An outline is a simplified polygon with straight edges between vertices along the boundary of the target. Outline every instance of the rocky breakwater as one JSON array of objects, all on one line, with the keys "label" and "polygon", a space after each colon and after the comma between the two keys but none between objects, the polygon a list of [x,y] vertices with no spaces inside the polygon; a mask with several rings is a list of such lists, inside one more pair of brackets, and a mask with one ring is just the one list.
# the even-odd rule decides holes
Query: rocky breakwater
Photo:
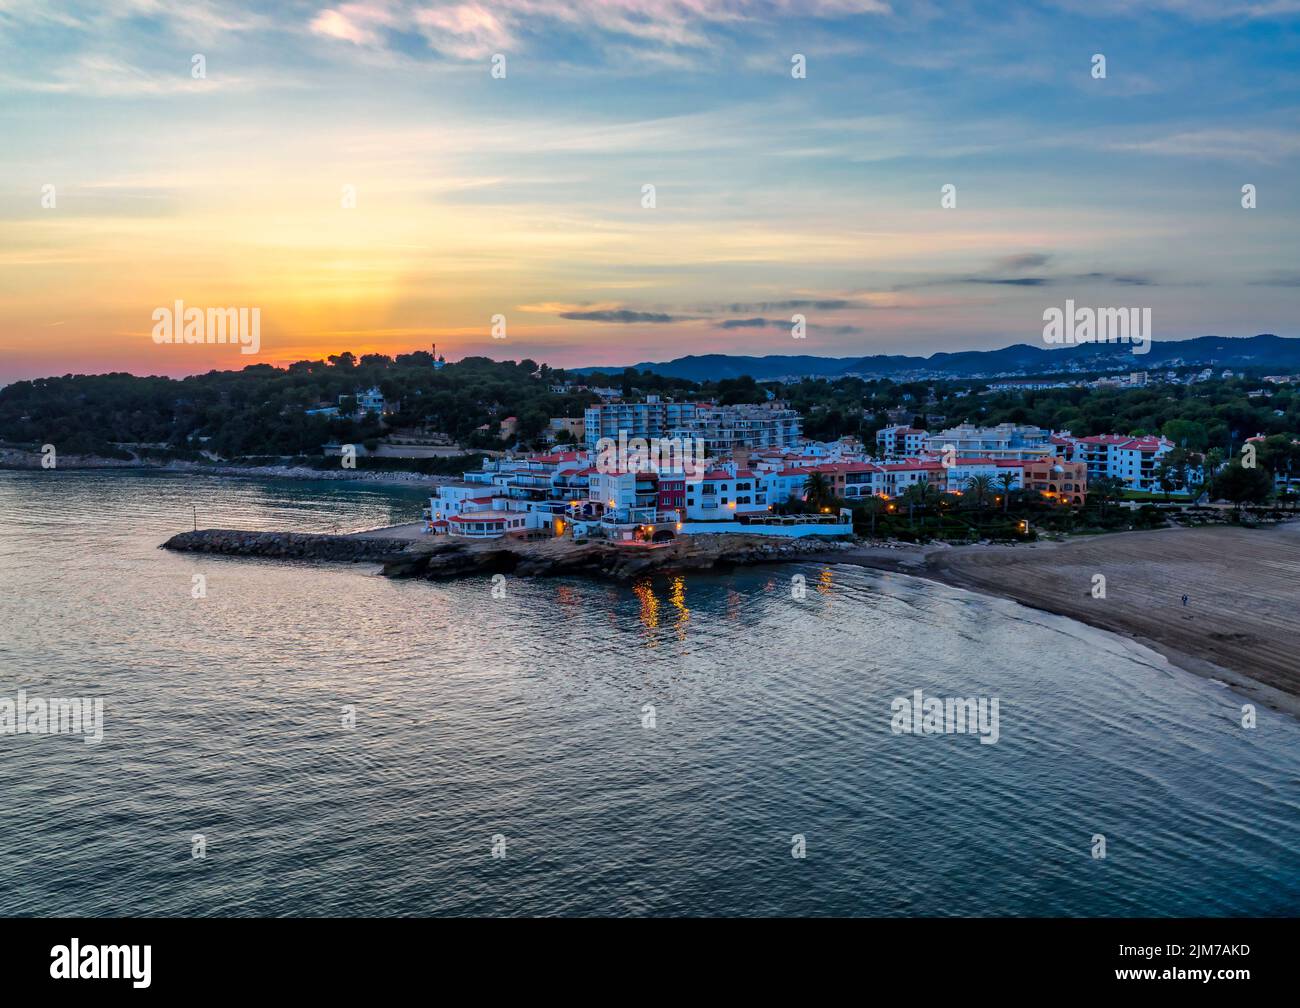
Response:
[{"label": "rocky breakwater", "polygon": [[389,559],[382,570],[388,576],[443,580],[468,575],[502,573],[532,577],[595,576],[623,581],[650,574],[825,558],[852,547],[841,541],[813,538],[793,540],[742,534],[686,536],[667,544],[653,547],[615,544],[601,541],[577,543],[562,539],[537,542],[512,542],[508,540],[481,542],[449,541]]},{"label": "rocky breakwater", "polygon": [[162,544],[162,548],[177,551],[207,553],[233,556],[349,562],[386,562],[410,550],[414,544],[409,540],[288,532],[258,532],[218,529],[207,529],[177,534]]}]

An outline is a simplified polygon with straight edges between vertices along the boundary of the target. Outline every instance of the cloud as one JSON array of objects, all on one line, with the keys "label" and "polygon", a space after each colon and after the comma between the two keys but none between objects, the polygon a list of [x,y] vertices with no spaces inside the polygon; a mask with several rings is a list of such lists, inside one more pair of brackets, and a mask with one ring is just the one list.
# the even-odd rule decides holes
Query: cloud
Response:
[{"label": "cloud", "polygon": [[1154,286],[1154,281],[1147,277],[1138,275],[1130,275],[1101,272],[1089,272],[1072,279],[1077,279],[1083,281],[1088,281],[1092,280],[1124,286]]},{"label": "cloud", "polygon": [[577,311],[561,313],[559,317],[570,320],[618,323],[651,323],[662,324],[680,321],[676,317],[662,313],[643,312],[621,309],[613,310]]},{"label": "cloud", "polygon": [[1043,286],[1054,282],[1048,278],[1042,277],[989,277],[971,276],[964,279],[964,283],[1021,286]]},{"label": "cloud", "polygon": [[1143,16],[1161,10],[1195,20],[1242,20],[1272,18],[1300,13],[1300,0],[1151,0],[1138,5],[1129,0],[1056,0],[1056,5],[1064,9],[1091,16]]},{"label": "cloud", "polygon": [[[744,319],[730,319],[724,320],[719,323],[719,327],[723,329],[762,328],[779,324],[769,319],[758,317]],[[788,323],[781,322],[780,325],[787,325]]]},{"label": "cloud", "polygon": [[[714,30],[721,36],[742,22],[771,22],[790,16],[825,19],[864,14],[889,15],[892,9],[882,0],[731,0],[727,3],[711,3],[706,0],[477,0],[426,3],[412,0],[370,0],[323,9],[310,21],[309,30],[315,34],[363,46],[379,46],[405,32],[421,35],[430,49],[452,59],[477,60],[498,52],[519,52],[527,41],[558,31],[593,36],[610,52],[684,65],[670,51],[677,49],[707,50],[715,45]],[[640,49],[628,50],[628,42],[636,43]]]},{"label": "cloud", "polygon": [[1005,256],[996,260],[990,268],[980,273],[943,276],[903,285],[898,289],[960,285],[980,285],[1026,287],[1044,287],[1068,284],[1107,283],[1121,286],[1154,286],[1157,282],[1146,275],[1103,271],[1093,271],[1070,274],[1054,274],[1047,272],[1028,274],[1026,270],[1037,270],[1049,265],[1052,259],[1051,253],[1030,252]]},{"label": "cloud", "polygon": [[114,57],[98,54],[86,54],[70,58],[52,68],[51,76],[41,77],[25,74],[0,74],[0,85],[11,90],[50,94],[83,94],[102,97],[170,96],[219,91],[249,91],[266,84],[288,84],[293,83],[272,71],[255,78],[233,74],[196,79],[191,76],[188,56],[175,70],[167,72],[151,72]]},{"label": "cloud", "polygon": [[316,34],[352,43],[359,46],[376,45],[380,42],[381,34],[377,29],[381,27],[391,27],[395,22],[387,10],[374,4],[345,4],[337,8],[323,10],[310,22],[309,30]]},{"label": "cloud", "polygon": [[835,336],[858,335],[868,331],[862,327],[847,324],[843,325],[828,326],[813,324],[809,324],[808,330],[818,335]]},{"label": "cloud", "polygon": [[999,260],[997,264],[999,268],[1010,271],[1016,271],[1046,266],[1051,257],[1048,253],[1022,253],[1005,257]]},{"label": "cloud", "polygon": [[1300,135],[1293,131],[1259,128],[1221,128],[1178,132],[1150,139],[1110,143],[1108,149],[1174,157],[1190,157],[1208,159],[1223,159],[1235,162],[1246,160],[1264,163],[1273,163],[1300,155]]},{"label": "cloud", "polygon": [[736,303],[724,306],[724,310],[734,313],[739,313],[753,311],[766,311],[808,309],[813,309],[827,311],[839,310],[857,306],[852,301],[841,299],[796,299],[780,301],[745,304]]},{"label": "cloud", "polygon": [[1300,287],[1300,272],[1275,272],[1269,277],[1249,282],[1248,286],[1282,287]]}]

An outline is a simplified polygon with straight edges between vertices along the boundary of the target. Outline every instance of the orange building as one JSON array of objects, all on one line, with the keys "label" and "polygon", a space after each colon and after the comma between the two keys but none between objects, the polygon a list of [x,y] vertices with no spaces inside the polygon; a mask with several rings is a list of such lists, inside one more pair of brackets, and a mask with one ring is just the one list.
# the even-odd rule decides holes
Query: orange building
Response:
[{"label": "orange building", "polygon": [[1070,462],[1061,457],[1053,456],[1042,459],[1023,462],[1022,488],[1029,490],[1037,490],[1054,500],[1058,500],[1074,505],[1084,505],[1087,491],[1087,468],[1085,462]]}]

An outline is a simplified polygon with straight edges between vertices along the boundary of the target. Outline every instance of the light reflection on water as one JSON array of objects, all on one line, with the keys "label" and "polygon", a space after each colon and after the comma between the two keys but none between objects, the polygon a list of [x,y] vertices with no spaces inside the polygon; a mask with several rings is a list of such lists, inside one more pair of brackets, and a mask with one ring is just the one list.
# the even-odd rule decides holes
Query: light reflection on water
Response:
[{"label": "light reflection on water", "polygon": [[[593,580],[509,581],[505,599],[493,600],[487,578],[448,584],[386,581],[367,566],[284,564],[165,553],[156,544],[189,525],[192,501],[203,525],[314,529],[384,525],[418,516],[420,491],[126,474],[0,474],[0,695],[104,696],[105,742],[0,734],[0,898],[9,914],[1291,914],[1300,903],[1300,725],[1264,711],[1255,732],[1242,731],[1236,695],[1168,668],[1147,653],[1068,621],[908,578],[826,566],[667,576],[623,586]],[[919,688],[939,695],[1000,697],[1001,741],[988,747],[969,737],[916,738],[889,733],[890,700]],[[1107,860],[1089,857],[1091,835],[1108,836]],[[789,588],[795,572],[818,589],[798,600]],[[510,840],[505,861],[488,856],[493,833]],[[190,859],[192,834],[207,836],[208,859]],[[208,598],[190,598],[192,574],[207,576]],[[808,837],[807,859],[789,857],[793,834]],[[356,707],[357,729],[341,728],[342,706]],[[656,707],[656,728],[641,727],[645,704]]]}]

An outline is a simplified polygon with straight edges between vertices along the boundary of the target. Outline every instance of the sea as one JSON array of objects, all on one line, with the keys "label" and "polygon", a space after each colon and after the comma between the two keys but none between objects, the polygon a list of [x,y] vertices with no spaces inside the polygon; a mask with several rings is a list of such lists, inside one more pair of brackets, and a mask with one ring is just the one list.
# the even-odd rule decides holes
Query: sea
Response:
[{"label": "sea", "polygon": [[[171,553],[159,544],[190,527],[353,532],[417,519],[428,489],[129,471],[0,472],[0,697],[102,700],[102,735],[0,732],[0,915],[189,916],[1293,916],[1300,910],[1300,721],[1262,708],[1248,727],[1241,696],[1122,638],[1011,603],[896,574],[818,563],[659,577],[628,584],[582,579],[475,578],[449,583],[384,579],[373,565],[292,563]],[[996,702],[996,733],[922,731],[900,708],[921,697]]]}]

